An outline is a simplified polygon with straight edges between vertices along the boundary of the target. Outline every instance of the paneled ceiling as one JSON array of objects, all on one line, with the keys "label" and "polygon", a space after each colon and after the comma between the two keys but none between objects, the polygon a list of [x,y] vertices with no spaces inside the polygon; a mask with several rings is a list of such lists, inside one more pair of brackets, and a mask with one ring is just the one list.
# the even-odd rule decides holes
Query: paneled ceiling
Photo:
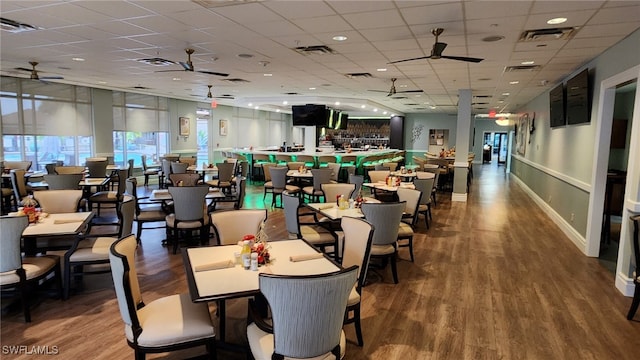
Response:
[{"label": "paneled ceiling", "polygon": [[[640,1],[245,1],[186,0],[182,1],[4,1],[0,3],[1,18],[35,27],[30,31],[0,31],[1,74],[29,78],[30,72],[15,68],[31,68],[30,61],[36,61],[39,77],[60,76],[65,78],[50,81],[137,92],[207,102],[208,84],[218,104],[288,111],[292,104],[323,103],[346,111],[376,115],[395,113],[456,113],[458,89],[472,89],[474,113],[514,111],[640,27]],[[442,55],[481,58],[482,62],[476,63],[447,59],[425,59],[389,64],[393,61],[430,55],[435,39],[431,32],[432,28],[444,28],[438,42],[448,44]],[[537,31],[526,41],[521,39],[524,31],[574,27],[568,36]],[[186,48],[194,49],[192,71],[185,71],[180,63],[187,60]],[[153,65],[138,60],[154,58],[169,60],[166,65]],[[533,69],[506,71],[507,67],[524,65],[538,65]],[[564,16],[568,21],[558,25],[549,25],[547,20]],[[392,78],[397,78],[395,95],[388,96]],[[315,46],[326,46],[331,50],[318,51]],[[225,77],[198,71],[225,73]],[[345,41],[334,40],[335,36],[345,36]],[[300,52],[296,48],[316,51]]]}]

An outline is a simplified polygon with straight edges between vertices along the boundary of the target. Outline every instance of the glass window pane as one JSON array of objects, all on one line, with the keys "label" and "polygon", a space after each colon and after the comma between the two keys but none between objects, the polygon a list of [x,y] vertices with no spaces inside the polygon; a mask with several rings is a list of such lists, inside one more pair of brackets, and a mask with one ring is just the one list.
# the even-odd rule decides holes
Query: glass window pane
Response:
[{"label": "glass window pane", "polygon": [[124,158],[124,151],[125,145],[124,147],[126,137],[126,133],[122,131],[114,131],[113,134],[114,161],[116,163],[122,162]]},{"label": "glass window pane", "polygon": [[71,159],[75,157],[74,151],[75,147],[75,137],[71,136],[36,136],[36,162],[33,162],[32,169],[45,170],[45,165],[57,161],[63,161],[64,164],[68,164]]},{"label": "glass window pane", "polygon": [[197,138],[198,146],[197,155],[197,159],[199,163],[209,163],[208,150],[208,121],[205,119],[197,119]]},{"label": "glass window pane", "polygon": [[74,153],[78,155],[69,161],[69,165],[84,165],[86,162],[86,158],[93,156],[91,153],[93,137],[89,136],[78,136],[77,139],[78,146],[77,147],[77,151]]},{"label": "glass window pane", "polygon": [[22,136],[14,135],[3,135],[3,155],[5,161],[21,161],[23,156],[21,151],[23,147],[22,142]]},{"label": "glass window pane", "polygon": [[18,99],[9,97],[0,97],[0,107],[2,126],[2,132],[5,134],[21,134],[19,119],[18,104]]}]

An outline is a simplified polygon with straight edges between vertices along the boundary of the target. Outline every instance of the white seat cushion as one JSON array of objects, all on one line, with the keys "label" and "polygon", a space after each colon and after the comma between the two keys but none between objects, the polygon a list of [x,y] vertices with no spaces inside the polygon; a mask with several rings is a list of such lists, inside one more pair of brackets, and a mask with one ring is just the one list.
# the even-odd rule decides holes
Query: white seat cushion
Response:
[{"label": "white seat cushion", "polygon": [[355,283],[349,295],[347,306],[352,306],[359,303],[361,298],[360,294],[357,292],[356,287],[357,283],[356,285]]},{"label": "white seat cushion", "polygon": [[324,194],[325,193],[321,190],[314,190],[313,186],[307,186],[302,189],[305,194],[316,196],[323,196]]},{"label": "white seat cushion", "polygon": [[394,246],[390,244],[386,245],[372,245],[370,254],[373,256],[378,255],[387,255],[392,254],[396,252],[396,250]]},{"label": "white seat cushion", "polygon": [[139,215],[136,218],[136,220],[141,221],[164,221],[167,215],[164,211],[160,210],[154,210],[148,211],[144,210],[146,211],[141,211]]},{"label": "white seat cushion", "polygon": [[[193,303],[187,294],[178,294],[156,299],[138,311],[138,316],[142,330],[137,342],[140,346],[151,347],[167,346],[214,336],[215,332],[206,303]],[[129,326],[125,326],[125,333],[128,340],[133,342],[133,334]]]},{"label": "white seat cushion", "polygon": [[[49,271],[58,261],[59,257],[54,255],[44,255],[46,256],[26,257],[22,258],[23,268],[26,273],[26,279],[29,280],[42,275]],[[6,285],[19,283],[20,280],[15,271],[7,271],[9,272],[0,273],[0,285]]]},{"label": "white seat cushion", "polygon": [[[274,335],[263,331],[254,323],[251,323],[247,328],[247,336],[252,354],[255,360],[270,360],[274,350]],[[346,347],[346,340],[344,331],[341,331],[340,342],[340,359],[344,358]],[[335,360],[334,356],[330,351],[326,354],[309,358],[303,358],[306,360]],[[297,358],[285,357],[284,360],[293,360]]]},{"label": "white seat cushion", "polygon": [[[199,221],[180,221],[178,224],[178,228],[181,229],[194,229],[198,228],[202,226],[202,223]],[[170,214],[165,217],[166,225],[171,228],[175,227],[175,214]],[[209,217],[205,215],[204,219],[204,223],[205,225],[209,223]]]},{"label": "white seat cushion", "polygon": [[334,237],[328,230],[321,226],[317,225],[301,225],[300,228],[302,238],[312,244],[331,243],[335,241]]},{"label": "white seat cushion", "polygon": [[112,243],[118,239],[115,237],[99,237],[94,239],[89,239],[81,241],[79,247],[70,257],[71,261],[86,261],[109,260],[109,250]]},{"label": "white seat cushion", "polygon": [[400,238],[404,238],[413,236],[414,234],[412,227],[410,225],[403,222],[400,222],[398,234],[399,239]]}]

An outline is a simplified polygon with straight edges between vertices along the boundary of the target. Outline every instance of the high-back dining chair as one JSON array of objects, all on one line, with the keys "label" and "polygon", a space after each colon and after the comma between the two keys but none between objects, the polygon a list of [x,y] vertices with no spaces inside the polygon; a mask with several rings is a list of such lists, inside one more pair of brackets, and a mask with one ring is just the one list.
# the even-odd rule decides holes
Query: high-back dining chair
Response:
[{"label": "high-back dining chair", "polygon": [[267,193],[272,193],[273,189],[273,185],[270,170],[271,168],[276,167],[276,163],[263,163],[262,166],[263,173],[264,177],[263,190],[264,188],[263,201],[267,198],[266,197]]},{"label": "high-back dining chair", "polygon": [[99,191],[91,195],[88,200],[89,210],[92,210],[93,204],[97,204],[97,215],[100,216],[101,206],[107,204],[115,206],[122,201],[122,196],[124,192],[125,186],[121,186],[125,183],[127,171],[126,169],[117,170],[118,181],[117,179],[118,185],[115,191]]},{"label": "high-back dining chair", "polygon": [[171,182],[175,186],[196,186],[200,179],[200,175],[195,173],[173,173],[169,175]]},{"label": "high-back dining chair", "polygon": [[167,239],[173,242],[173,254],[177,253],[181,233],[188,233],[187,240],[190,240],[194,231],[199,231],[201,245],[208,241],[209,231],[210,217],[207,211],[206,196],[209,190],[209,186],[171,186],[168,189],[172,197],[174,205],[174,213],[166,215]]},{"label": "high-back dining chair", "polygon": [[344,322],[345,324],[354,323],[359,347],[363,345],[363,341],[360,317],[361,290],[365,282],[369,261],[374,229],[373,225],[362,219],[350,217],[342,217],[341,222],[341,226],[344,236],[341,265],[345,268],[352,266],[358,266],[358,278],[351,291],[348,299]]},{"label": "high-back dining chair", "polygon": [[327,183],[331,183],[331,179],[332,169],[324,167],[326,168],[312,169],[310,170],[313,176],[313,186],[307,186],[302,189],[303,193],[313,202],[319,202],[320,197],[324,196],[321,185]]},{"label": "high-back dining chair", "polygon": [[[301,206],[301,199],[297,196],[284,194],[282,198],[285,216],[285,225],[288,233],[296,238],[305,240],[325,252],[326,248],[332,247],[336,258],[338,255],[338,240],[337,235],[333,233],[325,227],[316,222],[315,213],[300,212]],[[310,216],[314,219],[302,223],[299,218],[305,218]]]},{"label": "high-back dining chair", "polygon": [[208,308],[207,303],[193,303],[188,294],[177,294],[159,298],[149,303],[143,301],[136,270],[135,256],[137,245],[135,236],[129,235],[111,244],[109,258],[115,291],[122,320],[125,324],[125,336],[130,347],[134,349],[136,359],[144,359],[146,353],[157,353],[177,350],[205,345],[210,358],[216,358],[215,331]]},{"label": "high-back dining chair", "polygon": [[79,183],[83,178],[83,174],[45,174],[44,179],[47,184],[49,190],[73,190],[78,189]]},{"label": "high-back dining chair", "polygon": [[25,176],[26,170],[20,169],[14,169],[10,171],[10,177],[13,191],[15,200],[19,205],[22,199],[28,196],[32,191],[27,185],[25,180]]},{"label": "high-back dining chair", "polygon": [[267,209],[243,209],[241,210],[219,211],[211,213],[211,221],[219,245],[230,245],[235,244],[247,234],[257,235],[267,218]]},{"label": "high-back dining chair", "polygon": [[355,184],[339,183],[328,183],[326,184],[322,184],[321,187],[324,194],[325,202],[331,203],[336,201],[337,197],[342,195],[346,200],[350,199],[353,195],[356,186]]},{"label": "high-back dining chair", "polygon": [[406,204],[402,202],[372,203],[368,202],[362,204],[361,210],[365,216],[365,219],[375,227],[371,251],[371,258],[384,259],[390,260],[391,267],[394,283],[398,283],[397,269],[396,265],[398,230]]},{"label": "high-back dining chair", "polygon": [[343,270],[325,274],[301,276],[284,276],[259,273],[259,288],[269,304],[272,321],[269,326],[255,309],[254,302],[250,300],[250,317],[255,321],[247,327],[247,337],[254,359],[342,359],[346,349],[346,339],[342,329],[344,313],[350,292],[356,280],[358,268],[354,266]]},{"label": "high-back dining chair", "polygon": [[86,167],[80,166],[56,166],[55,169],[55,173],[58,174],[84,174],[85,168]]},{"label": "high-back dining chair", "polygon": [[174,174],[182,174],[187,172],[187,167],[188,169],[189,164],[184,162],[172,162],[171,165],[171,173]]},{"label": "high-back dining chair", "polygon": [[95,178],[102,178],[107,176],[107,173],[106,168],[108,164],[106,159],[104,160],[88,160],[86,161],[86,165],[88,172],[89,176]]},{"label": "high-back dining chair", "polygon": [[149,178],[149,176],[154,175],[159,175],[160,171],[160,167],[149,167],[146,161],[147,161],[146,155],[141,155],[142,167],[143,167],[144,183],[144,187],[148,186]]},{"label": "high-back dining chair", "polygon": [[331,174],[330,181],[333,182],[338,183],[339,181],[339,177],[341,166],[339,163],[331,162],[327,164],[327,168],[331,169]]},{"label": "high-back dining chair", "polygon": [[362,185],[364,181],[364,177],[365,176],[361,175],[350,174],[348,178],[348,183],[354,184],[355,186],[354,192],[352,194],[352,198],[355,199],[361,192]]},{"label": "high-back dining chair", "polygon": [[55,214],[77,212],[81,206],[82,194],[82,190],[76,190],[47,190],[34,192],[34,198],[38,203],[42,211],[49,214]]},{"label": "high-back dining chair", "polygon": [[80,280],[85,275],[109,273],[111,269],[98,266],[90,266],[93,265],[109,264],[109,250],[112,244],[124,235],[132,233],[132,227],[135,211],[135,198],[130,195],[125,195],[121,203],[117,204],[116,211],[118,221],[115,232],[108,234],[78,236],[71,247],[64,255],[65,260],[64,265],[65,269],[64,274],[65,279],[64,284],[64,299],[68,299],[70,291],[72,279]]},{"label": "high-back dining chair", "polygon": [[232,181],[234,174],[235,163],[227,162],[221,163],[215,163],[218,170],[218,179],[210,180],[205,183],[212,187],[218,188],[222,191],[229,191],[232,185]]},{"label": "high-back dining chair", "polygon": [[32,297],[29,293],[32,287],[39,285],[40,281],[48,277],[51,273],[55,273],[55,281],[59,295],[62,296],[62,288],[61,273],[59,257],[55,255],[44,255],[33,257],[23,257],[21,253],[21,240],[23,231],[28,225],[28,218],[25,216],[0,216],[0,227],[2,230],[2,241],[0,241],[0,272],[2,275],[0,285],[2,289],[15,288],[21,299],[25,322],[31,322],[30,304]]},{"label": "high-back dining chair", "polygon": [[271,176],[271,181],[273,186],[272,193],[272,200],[271,207],[277,207],[277,198],[280,197],[281,203],[282,207],[282,194],[285,192],[289,194],[296,194],[300,192],[300,187],[293,185],[287,184],[287,178],[288,167],[270,167],[269,169]]},{"label": "high-back dining chair", "polygon": [[412,262],[414,261],[413,242],[414,232],[414,228],[417,222],[420,202],[423,194],[420,190],[405,188],[398,188],[397,193],[399,201],[404,202],[406,204],[402,220],[399,225],[398,234],[398,242],[397,246],[402,247],[409,247],[410,258]]},{"label": "high-back dining chair", "polygon": [[431,209],[431,203],[432,201],[431,194],[434,187],[435,177],[433,177],[426,179],[414,179],[413,183],[415,187],[415,189],[421,191],[422,195],[420,199],[420,203],[418,209],[418,213],[424,215],[425,219],[425,224],[428,230],[429,228],[429,220],[432,220]]},{"label": "high-back dining chair", "polygon": [[[165,219],[167,214],[162,207],[162,205],[156,202],[145,201],[149,197],[138,197],[137,188],[137,180],[135,177],[127,178],[125,188],[126,194],[132,195],[134,197],[135,207],[134,220],[137,224],[137,230],[136,237],[139,243],[141,240],[141,234],[143,229],[165,228]],[[152,227],[144,227],[144,224],[149,223],[161,223],[163,225]]]}]

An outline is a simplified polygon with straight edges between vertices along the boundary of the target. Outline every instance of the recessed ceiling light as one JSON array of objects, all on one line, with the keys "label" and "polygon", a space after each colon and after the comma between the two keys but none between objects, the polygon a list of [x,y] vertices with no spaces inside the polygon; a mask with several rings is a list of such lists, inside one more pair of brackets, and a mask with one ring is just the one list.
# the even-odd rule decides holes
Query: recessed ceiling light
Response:
[{"label": "recessed ceiling light", "polygon": [[310,87],[309,90],[316,90],[316,88],[314,87]]},{"label": "recessed ceiling light", "polygon": [[421,97],[421,94],[416,94],[415,97]]},{"label": "recessed ceiling light", "polygon": [[393,117],[397,115],[396,114],[392,114],[389,116]]},{"label": "recessed ceiling light", "polygon": [[366,108],[366,105],[361,105],[362,110],[363,109]]},{"label": "recessed ceiling light", "polygon": [[436,106],[434,105],[429,106],[430,109],[436,109]]},{"label": "recessed ceiling light", "polygon": [[557,17],[559,18],[553,18],[548,20],[547,23],[548,24],[552,25],[561,24],[567,21],[567,18],[561,17]]},{"label": "recessed ceiling light", "polygon": [[387,111],[383,111],[383,113],[385,116],[388,112]]},{"label": "recessed ceiling light", "polygon": [[378,68],[377,71],[380,72],[384,72],[388,70],[385,68]]},{"label": "recessed ceiling light", "polygon": [[399,85],[398,87],[403,88],[405,88],[409,86],[405,84],[401,84],[403,85]]},{"label": "recessed ceiling light", "polygon": [[252,103],[248,103],[249,108],[250,107],[253,106]]},{"label": "recessed ceiling light", "polygon": [[264,73],[263,76],[266,77],[271,77],[274,75],[270,73]]},{"label": "recessed ceiling light", "polygon": [[373,111],[376,112],[379,110],[376,108],[374,108]]},{"label": "recessed ceiling light", "polygon": [[503,100],[499,100],[498,103],[504,103],[504,101]]},{"label": "recessed ceiling light", "polygon": [[175,77],[171,79],[174,81],[179,81],[182,79],[178,77]]},{"label": "recessed ceiling light", "polygon": [[280,109],[276,109],[277,114],[278,113],[282,111]]},{"label": "recessed ceiling light", "polygon": [[255,106],[255,109],[259,109],[259,106]]},{"label": "recessed ceiling light", "polygon": [[534,61],[523,61],[522,60],[521,65],[532,65],[536,62]]},{"label": "recessed ceiling light", "polygon": [[518,84],[519,84],[519,81],[510,81],[509,84],[513,85]]},{"label": "recessed ceiling light", "polygon": [[282,102],[284,104],[282,105],[287,105],[288,104],[288,100],[287,102],[286,100]]},{"label": "recessed ceiling light", "polygon": [[343,41],[347,40],[347,37],[343,35],[336,35],[338,36],[334,36],[332,39],[336,41]]},{"label": "recessed ceiling light", "polygon": [[504,96],[508,96],[511,94],[509,92],[505,92],[500,95]]},{"label": "recessed ceiling light", "polygon": [[336,101],[335,104],[337,106],[339,106],[341,103],[338,101]]},{"label": "recessed ceiling light", "polygon": [[491,35],[493,36],[488,36],[482,39],[482,41],[487,42],[494,42],[499,41],[504,39],[506,37],[499,35]]},{"label": "recessed ceiling light", "polygon": [[103,84],[107,84],[107,82],[103,81],[98,81],[98,84],[105,85]]},{"label": "recessed ceiling light", "polygon": [[86,60],[83,58],[77,57],[72,58],[73,62],[74,61],[82,62]]}]

